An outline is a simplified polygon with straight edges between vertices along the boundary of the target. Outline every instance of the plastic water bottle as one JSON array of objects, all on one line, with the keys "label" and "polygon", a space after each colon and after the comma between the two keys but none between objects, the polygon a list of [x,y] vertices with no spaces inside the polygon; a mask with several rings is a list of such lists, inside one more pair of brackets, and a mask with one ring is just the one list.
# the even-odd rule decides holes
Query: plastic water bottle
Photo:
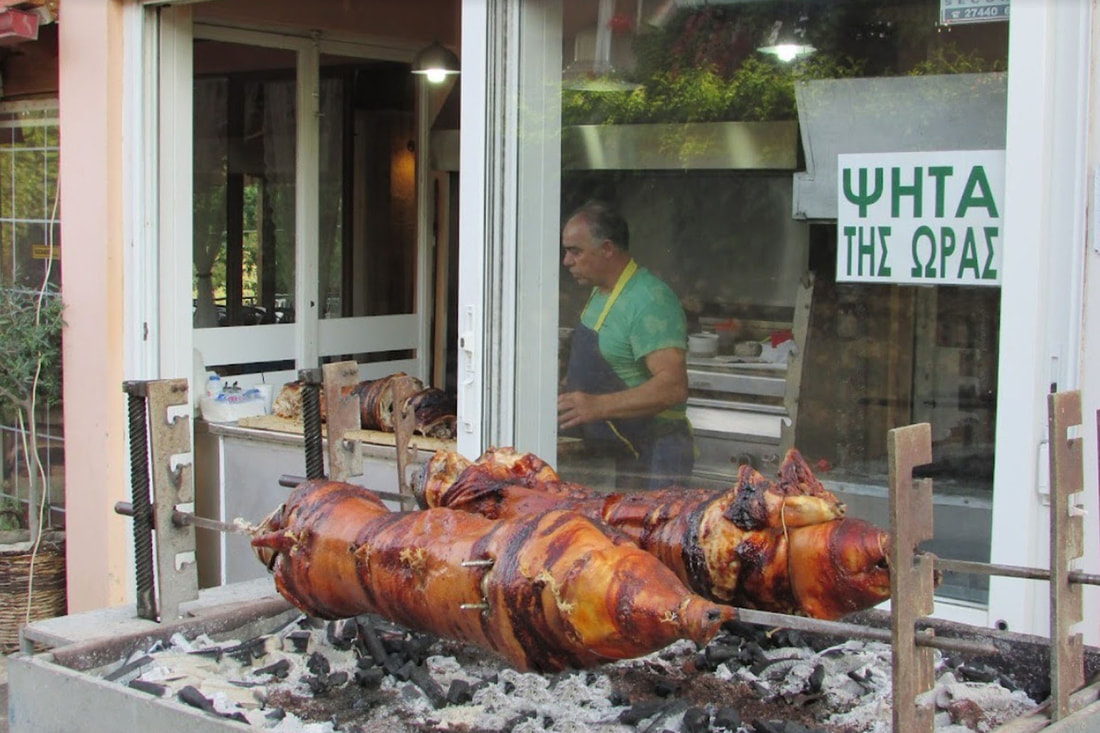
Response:
[{"label": "plastic water bottle", "polygon": [[222,385],[220,376],[215,373],[210,373],[206,385],[206,396],[213,399],[222,393]]}]

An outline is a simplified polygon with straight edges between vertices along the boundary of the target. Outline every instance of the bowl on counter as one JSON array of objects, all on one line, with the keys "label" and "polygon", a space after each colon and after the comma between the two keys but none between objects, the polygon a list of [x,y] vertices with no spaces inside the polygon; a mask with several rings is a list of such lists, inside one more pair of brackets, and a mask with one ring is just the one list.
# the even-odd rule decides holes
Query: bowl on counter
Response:
[{"label": "bowl on counter", "polygon": [[717,354],[718,342],[718,335],[715,333],[697,333],[688,335],[688,351],[690,355],[698,357],[712,357]]}]

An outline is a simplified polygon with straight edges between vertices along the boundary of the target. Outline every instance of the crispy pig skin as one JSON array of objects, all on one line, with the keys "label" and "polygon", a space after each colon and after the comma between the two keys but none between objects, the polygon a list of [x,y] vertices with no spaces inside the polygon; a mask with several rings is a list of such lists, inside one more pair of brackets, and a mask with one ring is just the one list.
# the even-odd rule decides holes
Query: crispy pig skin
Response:
[{"label": "crispy pig skin", "polygon": [[[571,511],[550,511],[501,523],[449,508],[391,514],[367,489],[339,482],[313,479],[294,489],[284,506],[267,519],[252,543],[263,560],[271,559],[277,590],[306,614],[326,618],[342,618],[372,612],[407,627],[466,642],[495,652],[519,669],[546,671],[585,667],[648,654],[684,637],[702,645],[711,639],[723,623],[736,617],[733,608],[717,605],[689,592],[670,570],[631,543],[611,539],[591,521]],[[463,566],[463,561],[493,559],[493,565]]]},{"label": "crispy pig skin", "polygon": [[443,506],[497,518],[509,518],[556,509],[570,509],[603,523],[612,534],[620,533],[667,565],[692,591],[716,601],[765,610],[831,619],[875,605],[889,597],[889,572],[885,557],[887,534],[867,523],[843,518],[843,505],[814,478],[798,451],[789,452],[774,483],[745,465],[741,468],[737,485],[729,492],[675,487],[627,494],[595,492],[560,480],[550,467],[536,457],[503,449],[490,451],[474,462],[440,451],[428,463],[417,495],[423,506]]}]

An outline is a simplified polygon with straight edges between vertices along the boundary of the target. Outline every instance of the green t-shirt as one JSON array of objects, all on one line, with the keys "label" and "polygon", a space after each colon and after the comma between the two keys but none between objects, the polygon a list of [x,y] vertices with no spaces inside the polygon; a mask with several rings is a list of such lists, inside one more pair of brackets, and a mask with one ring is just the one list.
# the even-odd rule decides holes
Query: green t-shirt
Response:
[{"label": "green t-shirt", "polygon": [[[646,269],[639,267],[624,287],[608,313],[598,333],[599,348],[602,356],[628,387],[635,387],[652,377],[644,362],[645,355],[663,348],[687,349],[686,316],[675,293],[662,281]],[[595,290],[581,316],[581,322],[593,330],[610,294]],[[683,415],[683,406],[673,409]]]}]

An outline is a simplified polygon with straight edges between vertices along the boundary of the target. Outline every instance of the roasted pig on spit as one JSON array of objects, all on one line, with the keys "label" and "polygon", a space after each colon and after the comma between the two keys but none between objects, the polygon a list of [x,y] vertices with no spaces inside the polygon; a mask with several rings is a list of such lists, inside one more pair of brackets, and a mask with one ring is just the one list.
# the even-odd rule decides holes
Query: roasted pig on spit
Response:
[{"label": "roasted pig on spit", "polygon": [[473,464],[455,453],[440,451],[429,461],[416,493],[422,506],[460,509],[495,519],[514,518],[558,508],[578,512],[624,535],[665,564],[693,591],[713,600],[749,608],[832,619],[873,606],[889,597],[888,534],[859,519],[844,518],[844,506],[816,480],[798,451],[789,451],[774,482],[747,466],[741,466],[737,485],[728,492],[677,487],[632,493],[602,493],[562,481],[553,469],[534,455],[503,449],[489,451]]},{"label": "roasted pig on spit", "polygon": [[543,671],[580,668],[651,653],[683,637],[704,645],[736,611],[692,594],[669,569],[625,539],[613,539],[587,518],[569,511],[549,511],[500,522],[465,512],[442,508],[400,513],[390,512],[375,495],[360,486],[319,479],[298,485],[281,508],[265,520],[251,541],[259,556],[273,572],[278,591],[308,615],[332,619],[374,613],[406,627],[465,642],[496,652],[516,668]]}]

